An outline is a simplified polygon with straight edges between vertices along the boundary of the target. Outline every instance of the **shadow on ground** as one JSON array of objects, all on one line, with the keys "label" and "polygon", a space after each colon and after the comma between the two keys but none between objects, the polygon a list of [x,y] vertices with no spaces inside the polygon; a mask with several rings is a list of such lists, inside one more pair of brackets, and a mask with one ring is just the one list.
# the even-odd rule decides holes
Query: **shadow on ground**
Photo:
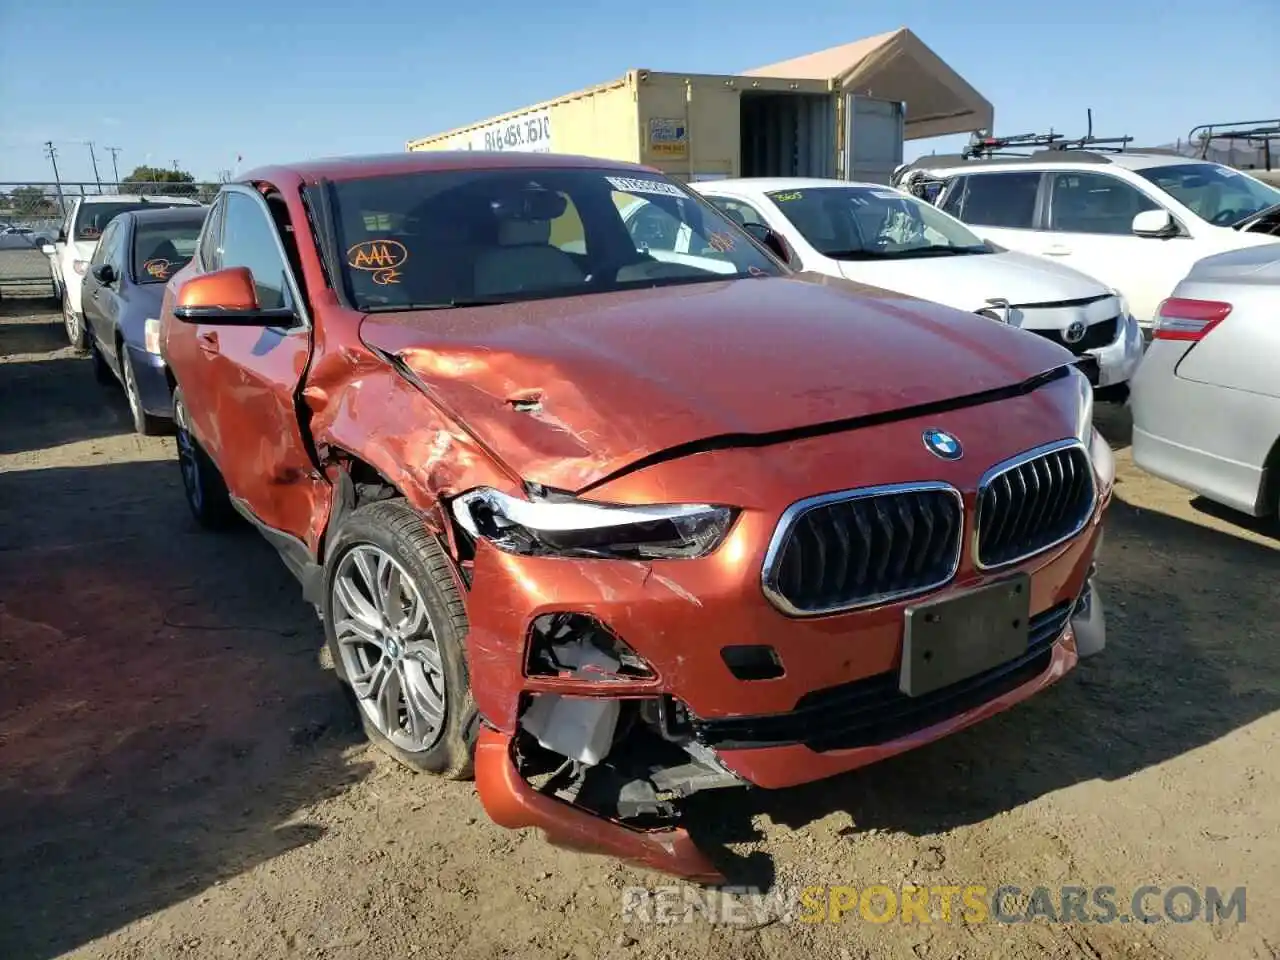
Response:
[{"label": "shadow on ground", "polygon": [[0,956],[43,959],[61,954],[322,835],[324,828],[307,821],[307,808],[365,774],[343,755],[358,740],[355,720],[336,682],[316,661],[323,637],[317,620],[271,549],[248,529],[220,536],[198,532],[185,509],[176,468],[167,461],[0,473],[0,759],[0,836],[5,837],[0,887]]},{"label": "shadow on ground", "polygon": [[940,742],[840,777],[789,790],[702,794],[690,810],[690,828],[703,846],[727,866],[731,881],[766,886],[774,881],[772,859],[759,851],[742,861],[723,845],[759,841],[750,819],[761,812],[775,822],[799,828],[838,811],[848,811],[856,830],[883,829],[923,836],[982,821],[1055,791],[1089,780],[1115,781],[1193,751],[1280,709],[1280,646],[1275,643],[1280,611],[1280,550],[1115,500],[1108,516],[1105,542],[1099,562],[1101,591],[1108,615],[1108,647],[1052,688],[998,716]]},{"label": "shadow on ground", "polygon": [[[127,400],[118,384],[98,384],[94,378],[91,360],[68,355],[38,360],[22,360],[0,364],[0,410],[6,411],[6,423],[0,433],[0,455],[42,450],[78,441],[91,440],[132,432]],[[0,338],[12,329],[12,325],[0,325]],[[32,325],[33,330],[48,328],[48,324]],[[17,412],[10,419],[8,411]],[[31,336],[44,337],[43,332]]]}]

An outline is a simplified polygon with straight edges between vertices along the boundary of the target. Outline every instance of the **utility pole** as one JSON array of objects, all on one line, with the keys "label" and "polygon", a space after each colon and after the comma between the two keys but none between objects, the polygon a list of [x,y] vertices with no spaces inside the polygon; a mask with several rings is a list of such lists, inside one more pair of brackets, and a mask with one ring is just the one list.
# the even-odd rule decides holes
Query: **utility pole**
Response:
[{"label": "utility pole", "polygon": [[66,217],[66,205],[56,161],[57,152],[52,141],[45,141],[45,150],[46,156],[51,160],[59,203],[60,212],[62,216]]},{"label": "utility pole", "polygon": [[86,141],[84,142],[89,148],[95,177],[95,181],[97,185],[99,194],[101,194],[101,182],[96,160],[96,155],[94,149],[95,145],[93,141]]},{"label": "utility pole", "polygon": [[123,151],[118,147],[107,147],[108,152],[112,154],[112,165],[114,180],[118,194],[119,188],[120,180],[118,172],[117,159],[118,154]]}]

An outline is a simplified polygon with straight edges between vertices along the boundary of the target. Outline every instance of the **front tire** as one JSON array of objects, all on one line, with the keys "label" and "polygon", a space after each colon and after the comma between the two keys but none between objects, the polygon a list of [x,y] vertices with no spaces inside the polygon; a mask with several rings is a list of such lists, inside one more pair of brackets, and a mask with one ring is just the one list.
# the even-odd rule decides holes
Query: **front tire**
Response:
[{"label": "front tire", "polygon": [[220,472],[205,452],[191,431],[189,416],[180,391],[174,391],[174,421],[177,440],[179,466],[181,470],[185,499],[197,523],[206,529],[221,530],[231,525],[236,515]]},{"label": "front tire", "polygon": [[118,348],[123,383],[135,432],[143,436],[155,436],[164,432],[163,421],[146,413],[143,406],[132,363],[125,346],[122,342]]},{"label": "front tire", "polygon": [[64,290],[62,301],[62,309],[65,329],[70,346],[77,352],[84,352],[87,347],[86,331],[82,320],[71,308],[68,298]]},{"label": "front tire", "polygon": [[342,520],[329,549],[326,563],[323,617],[327,644],[337,676],[349,687],[366,734],[375,745],[410,769],[462,780],[471,777],[478,720],[464,648],[467,625],[465,609],[450,572],[450,562],[436,540],[424,529],[421,517],[401,499],[374,502],[358,509]]}]

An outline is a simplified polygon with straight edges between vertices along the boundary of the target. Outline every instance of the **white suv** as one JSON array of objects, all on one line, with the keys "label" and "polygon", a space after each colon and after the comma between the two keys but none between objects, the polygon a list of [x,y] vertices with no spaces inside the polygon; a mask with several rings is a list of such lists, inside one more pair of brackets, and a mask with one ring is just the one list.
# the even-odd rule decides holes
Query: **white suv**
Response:
[{"label": "white suv", "polygon": [[70,344],[79,351],[85,349],[87,342],[81,300],[81,288],[84,275],[107,223],[118,214],[131,210],[200,204],[196,200],[182,197],[114,194],[84,196],[75,198],[60,228],[55,243],[41,248],[50,258],[53,283],[61,299],[63,316]]},{"label": "white suv", "polygon": [[1200,258],[1228,250],[1280,241],[1280,190],[1238,171],[1216,163],[1169,154],[1058,148],[1045,149],[1023,157],[924,157],[896,171],[894,183],[919,194],[922,186],[943,184],[933,199],[942,209],[968,224],[979,236],[1006,248],[1053,259],[1090,275],[1122,293],[1139,324],[1149,332],[1160,303]]}]

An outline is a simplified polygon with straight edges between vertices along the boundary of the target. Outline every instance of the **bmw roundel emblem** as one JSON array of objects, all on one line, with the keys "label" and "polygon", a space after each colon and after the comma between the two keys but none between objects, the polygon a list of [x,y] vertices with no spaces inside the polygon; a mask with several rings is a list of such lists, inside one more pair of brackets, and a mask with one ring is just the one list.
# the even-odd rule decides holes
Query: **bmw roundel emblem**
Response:
[{"label": "bmw roundel emblem", "polygon": [[960,459],[964,453],[958,438],[947,432],[933,427],[923,432],[923,441],[926,448],[936,456],[942,459],[952,461]]}]

